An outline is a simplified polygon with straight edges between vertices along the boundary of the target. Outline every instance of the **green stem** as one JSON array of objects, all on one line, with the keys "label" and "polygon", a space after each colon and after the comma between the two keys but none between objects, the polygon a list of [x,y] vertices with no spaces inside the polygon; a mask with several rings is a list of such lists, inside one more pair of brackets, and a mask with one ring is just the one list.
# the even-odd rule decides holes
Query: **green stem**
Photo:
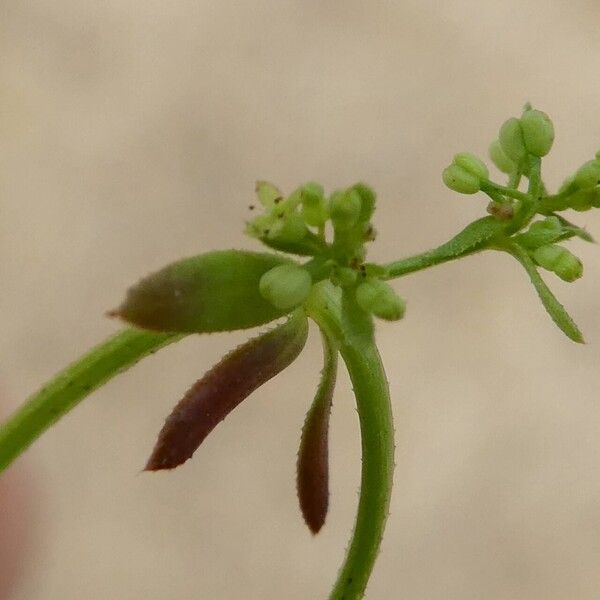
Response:
[{"label": "green stem", "polygon": [[393,481],[394,453],[393,421],[386,375],[374,340],[372,318],[357,306],[351,290],[344,292],[341,309],[339,311],[339,298],[330,288],[328,282],[323,282],[319,287],[322,293],[307,306],[308,312],[328,334],[337,340],[341,355],[348,369],[355,393],[361,430],[362,454],[362,467],[360,497],[354,531],[347,554],[329,600],[357,600],[362,599],[378,553],[387,519]]},{"label": "green stem", "polygon": [[529,155],[530,162],[528,175],[529,181],[528,190],[520,210],[515,217],[515,218],[506,231],[509,235],[515,233],[525,227],[535,216],[539,209],[541,197],[541,188],[542,184],[541,177],[541,162],[540,158]]},{"label": "green stem", "polygon": [[518,190],[511,187],[506,187],[495,183],[488,180],[481,181],[481,190],[487,193],[499,193],[506,196],[525,202],[529,200],[529,196],[526,194]]},{"label": "green stem", "polygon": [[507,185],[509,188],[518,189],[521,180],[522,174],[520,169],[516,169],[509,177],[508,183]]},{"label": "green stem", "polygon": [[0,427],[0,473],[7,467],[47,429],[73,408],[90,393],[116,375],[132,366],[141,359],[163,347],[180,339],[182,335],[149,332],[135,329],[125,329],[95,348],[54,377],[50,382],[33,395],[5,422]]}]

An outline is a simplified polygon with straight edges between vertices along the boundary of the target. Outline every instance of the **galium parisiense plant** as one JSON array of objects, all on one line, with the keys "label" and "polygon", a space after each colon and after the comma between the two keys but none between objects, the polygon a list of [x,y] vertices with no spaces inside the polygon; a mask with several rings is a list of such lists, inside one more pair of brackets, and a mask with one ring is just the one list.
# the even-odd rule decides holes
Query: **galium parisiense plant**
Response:
[{"label": "galium parisiense plant", "polygon": [[394,459],[393,422],[387,380],[374,337],[374,319],[396,321],[403,317],[406,305],[388,282],[417,271],[486,250],[510,253],[525,270],[551,318],[571,341],[584,342],[578,327],[544,282],[540,268],[570,283],[582,276],[582,262],[563,245],[572,238],[593,241],[588,233],[562,216],[564,210],[583,211],[600,207],[600,152],[567,178],[556,194],[548,191],[542,180],[542,159],[553,146],[554,130],[548,115],[527,105],[520,117],[507,119],[489,150],[491,160],[507,178],[505,185],[491,181],[486,163],[471,153],[458,153],[443,173],[444,184],[461,195],[481,192],[489,198],[488,215],[476,220],[447,242],[428,252],[384,264],[366,262],[366,245],[376,237],[371,223],[376,203],[375,192],[362,182],[327,195],[318,183],[306,183],[285,197],[271,182],[257,182],[256,195],[263,212],[248,222],[246,232],[272,250],[265,253],[221,249],[176,262],[141,280],[129,290],[123,303],[109,315],[121,318],[131,326],[81,357],[32,396],[0,428],[0,470],[4,469],[40,435],[92,391],[148,355],[191,334],[247,329],[283,319],[281,323],[233,350],[191,387],[165,422],[145,469],[149,471],[175,468],[190,458],[205,438],[244,398],[293,362],[305,345],[309,318],[320,328],[323,344],[323,371],[302,430],[297,466],[297,488],[301,511],[310,530],[316,534],[325,522],[328,506],[328,425],[339,355],[347,367],[356,397],[362,441],[362,476],[356,523],[348,551],[330,596],[332,600],[362,599],[382,540],[391,493]]}]

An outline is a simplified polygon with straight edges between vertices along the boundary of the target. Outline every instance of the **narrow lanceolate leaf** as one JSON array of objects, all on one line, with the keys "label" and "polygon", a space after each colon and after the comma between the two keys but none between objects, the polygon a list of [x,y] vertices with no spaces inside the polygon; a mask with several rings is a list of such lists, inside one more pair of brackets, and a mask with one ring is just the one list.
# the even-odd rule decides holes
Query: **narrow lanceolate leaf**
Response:
[{"label": "narrow lanceolate leaf", "polygon": [[328,435],[331,406],[337,371],[337,350],[331,340],[323,333],[324,366],[321,375],[321,379],[312,405],[308,413],[303,427],[297,465],[297,489],[301,511],[307,525],[313,534],[318,533],[325,521],[328,509],[329,497]]},{"label": "narrow lanceolate leaf", "polygon": [[563,226],[564,231],[568,234],[564,238],[572,237],[576,236],[583,240],[591,243],[595,243],[593,236],[585,229],[578,226],[565,219],[562,215],[556,214],[555,215],[560,221]]},{"label": "narrow lanceolate leaf", "polygon": [[305,345],[308,329],[307,320],[303,311],[297,311],[288,321],[240,346],[226,356],[191,387],[167,419],[160,433],[156,444],[145,469],[151,471],[174,468],[188,460],[210,432],[243,400],[259,387],[291,364]]},{"label": "narrow lanceolate leaf", "polygon": [[493,238],[505,229],[506,223],[498,220],[492,217],[484,217],[471,223],[453,238],[443,245],[434,251],[444,255],[457,256],[469,253],[477,249]]},{"label": "narrow lanceolate leaf", "polygon": [[515,244],[510,248],[510,252],[515,256],[523,266],[528,274],[547,312],[558,327],[572,340],[578,343],[585,343],[581,332],[562,304],[560,303],[547,286],[540,275],[535,264],[526,251],[522,248]]},{"label": "narrow lanceolate leaf", "polygon": [[505,221],[498,220],[490,216],[479,219],[471,223],[449,241],[432,250],[386,266],[386,279],[394,278],[437,264],[455,259],[477,251],[493,243],[494,239],[502,234],[507,225]]},{"label": "narrow lanceolate leaf", "polygon": [[274,267],[291,262],[277,255],[233,250],[211,252],[178,261],[143,279],[129,290],[126,298],[120,307],[109,314],[123,319],[136,326],[154,331],[193,333],[228,331],[253,327],[269,322],[288,312],[276,308],[262,297],[259,291],[259,281],[263,274]]}]

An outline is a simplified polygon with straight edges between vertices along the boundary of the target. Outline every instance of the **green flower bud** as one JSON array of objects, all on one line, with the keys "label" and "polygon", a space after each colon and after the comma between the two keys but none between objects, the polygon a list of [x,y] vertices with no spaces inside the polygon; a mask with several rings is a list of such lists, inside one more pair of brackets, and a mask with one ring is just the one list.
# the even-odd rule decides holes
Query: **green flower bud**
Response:
[{"label": "green flower bud", "polygon": [[545,245],[535,250],[532,255],[535,262],[545,269],[553,272],[563,280],[569,282],[574,281],[582,276],[583,272],[583,266],[580,260],[565,248],[557,245]]},{"label": "green flower bud", "polygon": [[406,306],[405,301],[398,296],[390,285],[381,280],[375,279],[371,279],[359,284],[356,290],[356,298],[357,302],[362,309],[384,320],[393,321],[401,319],[404,315]]},{"label": "green flower bud", "polygon": [[246,223],[245,233],[251,237],[259,239],[267,237],[276,220],[276,217],[269,213],[270,214],[262,214],[258,216]]},{"label": "green flower bud", "polygon": [[259,283],[259,289],[261,296],[277,308],[283,310],[289,310],[301,304],[308,296],[311,288],[312,282],[311,276],[307,271],[296,265],[292,264],[285,264],[273,268],[262,276]]},{"label": "green flower bud", "polygon": [[559,189],[560,194],[567,192],[569,193],[574,191],[577,189],[577,185],[575,183],[575,175],[570,175],[564,180]]},{"label": "green flower bud", "polygon": [[510,174],[514,172],[516,168],[515,164],[505,153],[500,144],[499,140],[495,140],[489,147],[489,154],[490,158],[497,168],[503,173]]},{"label": "green flower bud", "polygon": [[480,190],[480,179],[465,169],[455,164],[452,164],[442,172],[442,178],[445,185],[452,190],[464,194],[474,194]]},{"label": "green flower bud", "polygon": [[519,119],[513,117],[507,120],[501,127],[499,133],[499,142],[502,149],[507,157],[519,165],[526,157],[527,151],[523,137],[523,133]]},{"label": "green flower bud", "polygon": [[594,160],[590,160],[580,167],[575,174],[574,179],[576,186],[580,189],[589,189],[593,188],[600,183],[600,162]]},{"label": "green flower bud", "polygon": [[365,222],[369,221],[375,209],[376,199],[376,194],[370,187],[363,183],[358,183],[351,187],[356,191],[360,197],[361,201],[361,209],[359,219],[360,221]]},{"label": "green flower bud", "polygon": [[343,287],[348,287],[352,285],[356,282],[358,275],[357,271],[351,268],[347,267],[340,267],[338,266],[333,269],[330,276],[330,280],[336,285]]},{"label": "green flower bud", "polygon": [[555,216],[550,216],[543,220],[532,223],[527,232],[519,236],[519,240],[522,245],[529,248],[536,248],[550,244],[558,240],[563,234],[563,228],[559,218]]},{"label": "green flower bud", "polygon": [[331,220],[335,229],[343,230],[347,230],[353,227],[357,222],[360,216],[361,210],[361,197],[356,190],[352,189],[343,192],[335,192],[331,197],[329,211]]},{"label": "green flower bud", "polygon": [[256,194],[259,201],[265,208],[271,208],[276,203],[282,200],[283,196],[279,189],[270,182],[262,181],[257,181],[255,188]]},{"label": "green flower bud", "polygon": [[285,213],[274,219],[273,223],[266,237],[269,239],[289,243],[295,243],[300,241],[305,237],[308,232],[304,220],[300,214],[296,212]]},{"label": "green flower bud", "polygon": [[597,195],[595,189],[582,189],[570,195],[567,199],[568,203],[568,207],[579,212],[583,212],[591,209]]},{"label": "green flower bud", "polygon": [[311,182],[304,185],[301,190],[302,208],[302,215],[306,223],[311,226],[320,227],[328,220],[328,209],[322,186],[316,183]]},{"label": "green flower bud", "polygon": [[531,109],[525,111],[520,120],[522,135],[525,147],[530,154],[538,157],[542,157],[548,154],[552,146],[554,139],[554,128],[552,122],[546,113],[538,110]]},{"label": "green flower bud", "polygon": [[467,152],[455,154],[453,161],[453,164],[457,165],[478,178],[480,180],[489,178],[489,172],[485,163],[475,155]]}]

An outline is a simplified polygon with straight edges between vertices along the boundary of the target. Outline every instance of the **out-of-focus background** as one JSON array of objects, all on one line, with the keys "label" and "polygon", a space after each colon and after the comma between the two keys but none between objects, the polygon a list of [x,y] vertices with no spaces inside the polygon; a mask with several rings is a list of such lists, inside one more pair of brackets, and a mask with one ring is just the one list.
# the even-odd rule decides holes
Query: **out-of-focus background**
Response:
[{"label": "out-of-focus background", "polygon": [[[557,132],[555,149],[546,162],[546,180],[554,186],[600,147],[598,3],[591,0],[509,0],[489,2],[410,0],[403,2],[313,1],[181,1],[1,0],[0,5],[0,267],[1,395],[6,413],[57,370],[119,327],[102,316],[138,277],[177,258],[217,247],[258,248],[241,233],[257,177],[275,181],[286,191],[311,178],[333,188],[365,179],[379,192],[373,260],[388,260],[435,246],[484,213],[485,198],[455,195],[441,185],[440,172],[456,151],[471,150],[484,155],[501,122],[530,101],[553,116]],[[547,278],[584,330],[588,346],[571,344],[550,322],[518,264],[501,255],[482,255],[405,278],[395,286],[409,302],[405,321],[379,327],[379,338],[393,394],[397,437],[395,488],[388,529],[367,598],[596,600],[600,595],[600,254],[597,245],[572,245],[585,264],[585,278],[572,286]],[[191,338],[152,357],[97,392],[37,442],[11,471],[30,487],[29,547],[9,600],[66,600],[88,598],[135,600],[324,599],[342,558],[355,513],[360,463],[357,421],[347,375],[340,376],[331,429],[332,500],[327,526],[314,540],[301,521],[295,496],[294,469],[300,427],[319,373],[319,340],[314,334],[300,361],[249,399],[212,434],[191,462],[169,474],[139,474],[165,416],[187,387],[226,351],[246,338],[244,333]],[[600,214],[583,213],[573,217],[600,236]]]}]

